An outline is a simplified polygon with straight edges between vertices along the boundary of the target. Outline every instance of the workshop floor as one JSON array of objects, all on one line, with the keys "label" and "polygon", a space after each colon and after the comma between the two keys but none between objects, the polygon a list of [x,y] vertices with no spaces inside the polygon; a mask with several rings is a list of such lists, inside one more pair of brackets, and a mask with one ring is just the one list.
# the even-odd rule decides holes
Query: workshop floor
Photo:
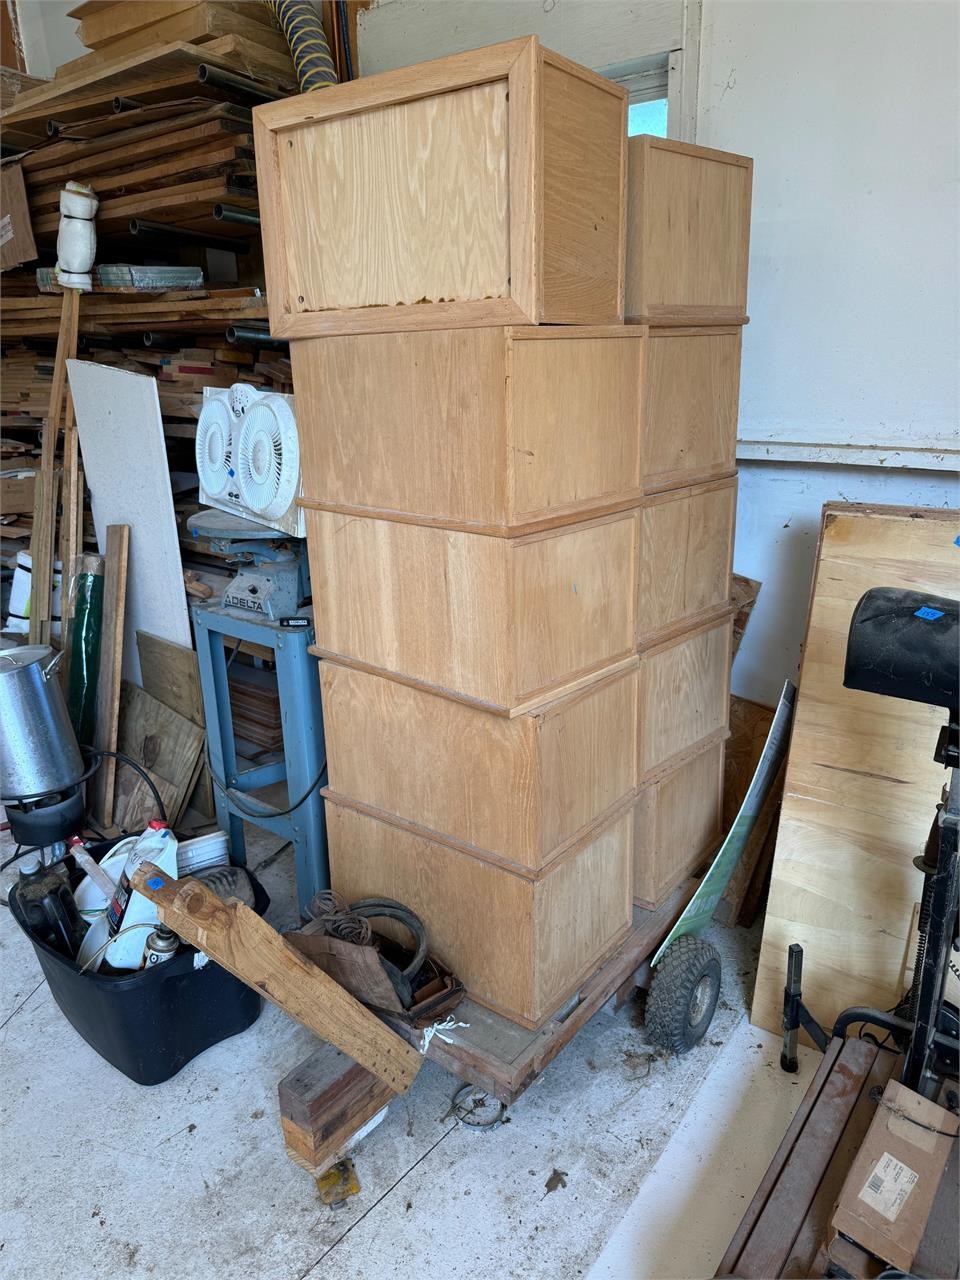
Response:
[{"label": "workshop floor", "polygon": [[[715,928],[711,935],[725,957],[722,1002],[706,1040],[685,1058],[666,1059],[648,1047],[632,1007],[602,1010],[508,1112],[508,1123],[486,1132],[459,1127],[447,1114],[455,1081],[428,1061],[409,1095],[392,1103],[386,1119],[354,1152],[362,1192],[337,1212],[320,1204],[313,1180],[286,1157],[280,1133],[275,1084],[310,1051],[312,1036],[269,1005],[251,1031],[208,1050],[168,1083],[148,1089],[134,1085],[99,1058],[77,1035],[54,1004],[30,946],[5,909],[0,907],[0,1139],[4,1151],[2,1273],[7,1280],[98,1280],[103,1277],[203,1280],[373,1280],[443,1274],[463,1278],[588,1276],[595,1280],[711,1277],[815,1069],[817,1054],[806,1051],[799,1078],[778,1071],[779,1041],[748,1026],[746,1015],[760,932]],[[250,862],[274,899],[267,919],[282,929],[295,923],[291,857],[271,837],[251,836]]]}]

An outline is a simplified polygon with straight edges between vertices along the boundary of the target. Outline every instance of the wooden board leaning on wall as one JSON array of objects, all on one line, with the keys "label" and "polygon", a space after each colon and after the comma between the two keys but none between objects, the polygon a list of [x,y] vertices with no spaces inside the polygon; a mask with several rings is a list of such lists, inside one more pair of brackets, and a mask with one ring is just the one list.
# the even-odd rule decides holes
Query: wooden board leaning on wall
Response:
[{"label": "wooden board leaning on wall", "polygon": [[921,851],[946,775],[932,757],[944,713],[936,708],[842,688],[847,633],[853,609],[865,590],[880,585],[955,595],[959,552],[955,542],[958,513],[950,510],[828,504],[824,512],[773,873],[751,1021],[772,1031],[780,1030],[787,947],[795,941],[804,947],[804,1000],[818,1019],[828,1027],[843,1009],[856,1004],[890,1008],[900,997],[898,981],[921,877],[911,861]]}]

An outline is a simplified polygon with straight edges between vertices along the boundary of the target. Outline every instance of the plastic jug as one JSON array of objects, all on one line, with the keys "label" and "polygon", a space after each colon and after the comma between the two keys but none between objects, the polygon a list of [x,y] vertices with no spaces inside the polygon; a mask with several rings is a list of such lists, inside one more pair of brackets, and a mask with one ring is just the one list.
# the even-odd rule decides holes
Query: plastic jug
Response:
[{"label": "plastic jug", "polygon": [[151,821],[128,855],[106,914],[108,931],[115,939],[106,952],[105,961],[116,969],[140,969],[148,935],[160,922],[156,908],[149,899],[131,889],[132,877],[143,862],[152,862],[170,878],[177,878],[177,840],[171,829],[160,821]]}]

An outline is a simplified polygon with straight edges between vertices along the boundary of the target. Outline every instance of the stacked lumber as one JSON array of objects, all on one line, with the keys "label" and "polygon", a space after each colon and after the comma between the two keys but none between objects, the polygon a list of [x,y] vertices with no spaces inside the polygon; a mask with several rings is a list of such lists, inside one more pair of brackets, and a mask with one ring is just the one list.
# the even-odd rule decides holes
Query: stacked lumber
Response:
[{"label": "stacked lumber", "polygon": [[276,673],[235,663],[230,669],[229,679],[230,699],[234,731],[237,737],[263,750],[272,752],[283,750],[283,733]]},{"label": "stacked lumber", "polygon": [[[672,143],[625,211],[626,100],[622,89],[524,39],[253,109],[271,330],[290,341],[329,769],[326,793],[331,882],[350,899],[382,894],[407,902],[425,921],[433,948],[479,1002],[530,1028],[540,1027],[634,931],[634,903],[658,904],[719,841],[732,625],[730,594],[740,336],[744,315],[750,160]],[[635,241],[627,292],[642,278],[644,307],[624,325],[624,243],[629,228]],[[392,193],[389,207],[367,208],[355,196],[367,173]],[[724,263],[704,274],[703,261],[716,253]]]},{"label": "stacked lumber", "polygon": [[912,905],[920,899],[923,878],[913,861],[924,846],[944,784],[944,769],[932,759],[945,712],[937,708],[842,687],[847,640],[852,612],[864,592],[880,585],[955,597],[957,579],[956,510],[828,504],[824,508],[777,841],[751,1018],[753,1024],[779,1032],[788,945],[802,944],[804,1001],[823,1025],[830,1026],[843,1010],[857,1004],[889,1009],[900,1001],[904,956],[915,952],[916,935],[911,926]]},{"label": "stacked lumber", "polygon": [[[141,217],[195,229],[212,220],[212,205],[221,201],[256,210],[255,170],[249,108],[227,103],[200,102],[183,104],[193,108],[173,115],[152,110],[123,112],[117,119],[127,126],[90,138],[62,138],[27,154],[21,161],[35,237],[49,240],[57,235],[60,191],[69,179],[90,184],[100,200],[97,218],[98,235],[127,231],[130,218]],[[233,224],[217,224],[218,235],[231,232]]]},{"label": "stacked lumber", "polygon": [[[83,297],[80,308],[80,333],[97,336],[169,330],[178,333],[223,333],[230,324],[262,323],[267,317],[266,300],[257,288],[211,288],[202,290],[177,290],[154,295],[131,296],[96,293]],[[16,337],[57,337],[61,305],[61,295],[37,294],[32,297],[8,296],[5,291],[0,300],[0,325],[5,340]]]}]

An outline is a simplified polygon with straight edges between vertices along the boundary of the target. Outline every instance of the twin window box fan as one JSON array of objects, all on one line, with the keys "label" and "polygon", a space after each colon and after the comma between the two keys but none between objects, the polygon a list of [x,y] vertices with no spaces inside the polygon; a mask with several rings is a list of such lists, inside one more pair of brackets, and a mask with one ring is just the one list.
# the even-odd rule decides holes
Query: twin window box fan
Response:
[{"label": "twin window box fan", "polygon": [[208,541],[214,550],[239,566],[239,571],[223,593],[222,606],[275,621],[294,616],[308,592],[302,540],[305,536],[304,512],[296,505],[302,491],[299,443],[293,396],[263,390],[238,382],[228,388],[205,388],[196,437],[196,459],[201,503],[211,509],[200,511],[188,521],[192,537]]}]

